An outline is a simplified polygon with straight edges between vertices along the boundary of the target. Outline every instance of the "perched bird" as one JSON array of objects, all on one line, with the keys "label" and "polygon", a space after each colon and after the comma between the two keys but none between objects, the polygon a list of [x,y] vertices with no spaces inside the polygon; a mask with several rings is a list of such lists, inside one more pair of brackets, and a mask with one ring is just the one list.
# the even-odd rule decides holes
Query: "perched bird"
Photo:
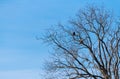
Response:
[{"label": "perched bird", "polygon": [[81,45],[83,43],[83,39],[81,39],[79,41]]},{"label": "perched bird", "polygon": [[74,37],[76,35],[74,31],[73,34]]}]

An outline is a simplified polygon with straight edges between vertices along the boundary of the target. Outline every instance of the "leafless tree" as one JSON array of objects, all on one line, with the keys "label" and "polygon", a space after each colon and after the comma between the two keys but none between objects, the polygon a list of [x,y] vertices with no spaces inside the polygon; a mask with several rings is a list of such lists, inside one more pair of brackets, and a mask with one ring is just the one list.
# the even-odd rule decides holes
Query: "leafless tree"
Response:
[{"label": "leafless tree", "polygon": [[68,24],[64,25],[62,24],[58,24],[58,26],[55,26],[55,29],[47,30],[47,34],[43,37],[43,40],[53,47],[54,50],[52,55],[52,59],[46,64],[45,63],[47,72],[52,74],[53,76],[55,73],[55,79],[120,79],[120,26],[119,22],[120,21],[116,22],[114,17],[112,16],[112,12],[104,9],[104,8],[92,6],[93,7],[89,6],[89,7],[83,9],[79,11],[75,18],[69,21]]}]

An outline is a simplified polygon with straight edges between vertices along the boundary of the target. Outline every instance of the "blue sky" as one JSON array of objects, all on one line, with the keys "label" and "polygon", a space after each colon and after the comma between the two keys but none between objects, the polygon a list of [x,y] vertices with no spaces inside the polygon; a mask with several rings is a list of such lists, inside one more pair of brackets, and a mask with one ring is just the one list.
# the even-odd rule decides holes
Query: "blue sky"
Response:
[{"label": "blue sky", "polygon": [[118,0],[72,0],[0,0],[0,79],[41,79],[40,74],[44,71],[42,71],[41,67],[45,58],[47,59],[48,55],[48,50],[49,52],[50,48],[42,43],[40,40],[36,40],[35,37],[45,33],[45,29],[50,28],[51,25],[54,25],[58,23],[56,22],[63,22],[68,20],[69,18],[74,16],[80,8],[84,6],[89,3],[95,4],[98,5],[103,5],[109,9],[113,10],[114,12],[114,14],[119,14],[120,10],[119,7],[120,1]]}]

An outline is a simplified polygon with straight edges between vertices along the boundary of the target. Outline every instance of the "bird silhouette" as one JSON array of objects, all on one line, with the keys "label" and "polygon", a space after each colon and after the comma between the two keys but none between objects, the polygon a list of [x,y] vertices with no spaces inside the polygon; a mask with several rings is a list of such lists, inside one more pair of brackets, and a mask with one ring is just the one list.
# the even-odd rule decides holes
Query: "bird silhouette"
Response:
[{"label": "bird silhouette", "polygon": [[76,35],[74,31],[73,34],[74,37]]},{"label": "bird silhouette", "polygon": [[79,41],[81,45],[83,43],[83,39],[81,39]]}]

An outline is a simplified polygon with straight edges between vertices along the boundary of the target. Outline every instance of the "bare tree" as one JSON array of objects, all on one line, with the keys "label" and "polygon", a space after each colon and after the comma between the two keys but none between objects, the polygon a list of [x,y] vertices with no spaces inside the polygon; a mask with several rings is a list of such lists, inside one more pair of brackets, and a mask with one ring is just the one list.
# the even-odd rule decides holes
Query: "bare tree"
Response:
[{"label": "bare tree", "polygon": [[112,15],[112,12],[108,11],[103,8],[96,7],[92,6],[91,8],[90,6],[88,7],[83,9],[79,11],[75,18],[69,21],[67,25],[58,24],[58,26],[56,26],[54,30],[52,29],[44,36],[43,40],[53,46],[54,52],[52,55],[52,59],[46,64],[46,70],[53,75],[55,74],[55,79],[120,79],[120,26],[119,22],[115,22],[115,21]]}]

